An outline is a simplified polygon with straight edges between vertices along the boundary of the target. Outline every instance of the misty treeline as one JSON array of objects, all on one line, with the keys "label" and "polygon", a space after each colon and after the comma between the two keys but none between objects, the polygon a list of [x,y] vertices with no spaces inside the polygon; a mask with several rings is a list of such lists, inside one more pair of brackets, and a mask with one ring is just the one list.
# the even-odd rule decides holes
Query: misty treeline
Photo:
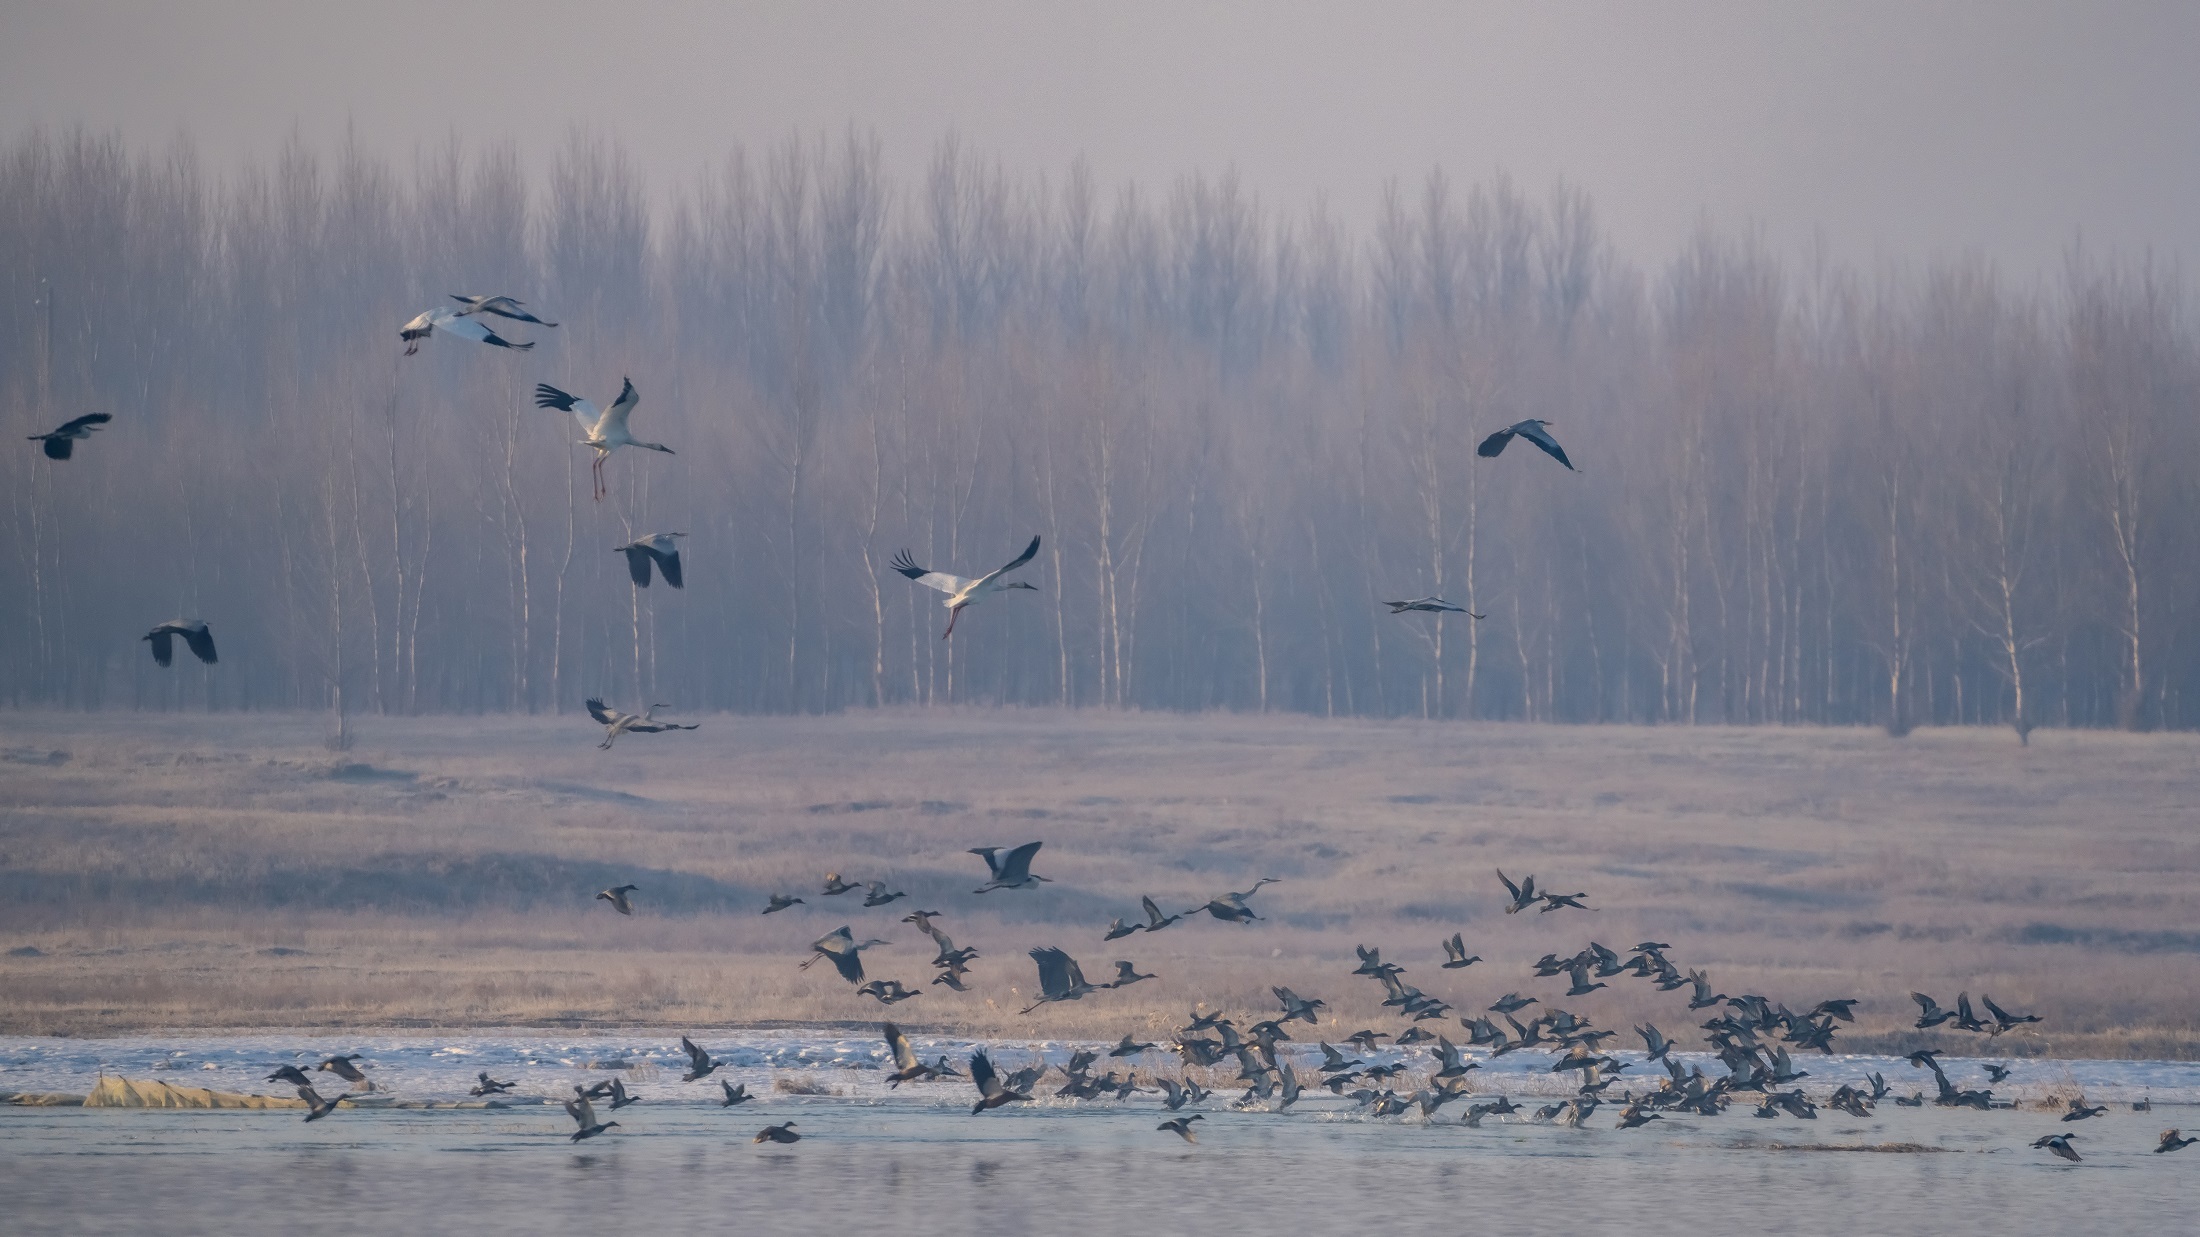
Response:
[{"label": "misty treeline", "polygon": [[[1020,179],[947,139],[911,184],[887,176],[877,141],[852,133],[733,153],[690,184],[649,188],[617,145],[577,134],[538,176],[508,148],[446,146],[398,166],[358,149],[285,148],[267,163],[215,172],[182,145],[144,151],[96,134],[29,132],[0,161],[0,402],[18,435],[98,410],[116,420],[62,464],[20,439],[7,453],[0,691],[8,701],[85,707],[571,710],[587,695],[694,710],[827,710],[878,703],[963,702],[1593,721],[2191,726],[2200,721],[2196,353],[2179,278],[2141,260],[2076,256],[2045,286],[2017,286],[1976,260],[1873,273],[1779,261],[1750,239],[1706,230],[1663,266],[1639,269],[1615,256],[1584,193],[1429,177],[1392,188],[1369,235],[1258,201],[1230,175],[1192,176],[1164,190],[1099,185],[1086,170]],[[633,427],[678,455],[621,452],[608,464],[610,499],[592,503],[571,417],[531,406],[538,380],[608,402],[628,375],[642,394]],[[537,348],[516,354],[441,335],[404,359],[398,324],[456,292],[512,293],[561,326],[498,325]],[[1019,591],[968,613],[948,643],[939,598],[888,569],[894,551],[966,576],[1006,563],[1035,532],[1045,540]],[[686,591],[632,588],[613,546],[661,530],[685,531]],[[157,671],[137,636],[178,614],[210,621],[223,659]],[[1492,428],[1547,417],[1583,471],[1572,474],[1521,442],[1493,461],[1473,449]],[[1390,616],[1378,602],[1433,592],[1487,616]]]}]

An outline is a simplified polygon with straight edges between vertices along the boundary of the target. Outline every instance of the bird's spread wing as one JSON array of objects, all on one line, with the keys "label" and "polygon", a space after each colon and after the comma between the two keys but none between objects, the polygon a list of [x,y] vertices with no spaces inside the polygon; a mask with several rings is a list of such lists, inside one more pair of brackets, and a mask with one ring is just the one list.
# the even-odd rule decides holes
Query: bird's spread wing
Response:
[{"label": "bird's spread wing", "polygon": [[568,411],[574,415],[584,434],[593,436],[602,414],[592,401],[573,395],[548,384],[538,384],[535,391],[535,402],[537,407]]},{"label": "bird's spread wing", "polygon": [[52,431],[56,435],[73,435],[89,426],[104,425],[112,420],[111,414],[101,413],[93,413],[76,418]]},{"label": "bird's spread wing", "polygon": [[1514,431],[1544,451],[1570,470],[1575,470],[1564,450],[1556,441],[1541,425],[1527,424]]},{"label": "bird's spread wing", "polygon": [[452,294],[454,299],[467,305],[466,313],[487,313],[519,321],[554,327],[556,323],[546,322],[520,307],[522,303],[509,296],[503,295],[486,296],[461,294]]},{"label": "bird's spread wing", "polygon": [[1042,847],[1042,842],[1036,841],[1015,847],[1000,863],[999,874],[1004,881],[1017,882],[1028,876],[1030,866],[1036,853]]},{"label": "bird's spread wing", "polygon": [[969,1063],[970,1076],[981,1094],[989,1097],[999,1091],[999,1086],[994,1068],[987,1054],[981,1050],[974,1053]]},{"label": "bird's spread wing", "polygon": [[655,559],[659,570],[668,585],[676,589],[684,588],[684,584],[678,548],[676,543],[672,543],[669,548],[660,550],[653,546],[649,552]]},{"label": "bird's spread wing", "polygon": [[1477,448],[1477,455],[1487,458],[1496,457],[1501,453],[1514,435],[1515,431],[1509,428],[1494,432],[1485,438]]},{"label": "bird's spread wing", "polygon": [[649,549],[639,545],[630,545],[620,548],[626,559],[631,580],[636,587],[648,587],[651,582],[651,570],[650,565],[653,555]]},{"label": "bird's spread wing", "polygon": [[1051,947],[1040,947],[1029,952],[1037,964],[1041,990],[1047,997],[1054,997],[1069,990],[1070,986],[1068,971],[1070,960],[1064,951]]},{"label": "bird's spread wing", "polygon": [[941,592],[952,595],[966,591],[974,581],[918,566],[906,549],[898,552],[891,565],[894,570],[911,580]]},{"label": "bird's spread wing", "polygon": [[169,630],[157,629],[144,638],[151,643],[151,649],[157,665],[167,667],[172,664],[173,648]]},{"label": "bird's spread wing", "polygon": [[600,724],[609,725],[618,720],[622,715],[616,711],[608,709],[602,700],[597,698],[589,698],[586,702],[586,707],[592,718]]},{"label": "bird's spread wing", "polygon": [[193,654],[206,664],[216,664],[218,660],[216,649],[209,629],[202,624],[184,630],[181,634]]},{"label": "bird's spread wing", "polygon": [[529,350],[534,346],[532,342],[524,343],[513,343],[495,334],[487,325],[476,318],[465,316],[455,316],[448,320],[437,324],[451,334],[486,344],[517,350]]},{"label": "bird's spread wing", "polygon": [[600,427],[604,430],[617,429],[622,431],[626,429],[629,416],[638,403],[639,396],[630,379],[624,379],[621,394],[605,415]]},{"label": "bird's spread wing", "polygon": [[883,1025],[882,1030],[893,1057],[897,1070],[904,1071],[916,1068],[918,1063],[912,1048],[906,1037],[895,1024],[888,1022]]},{"label": "bird's spread wing", "polygon": [[1036,534],[1022,553],[1015,559],[983,578],[985,580],[990,580],[1011,572],[1030,562],[1035,556],[1041,544],[1041,537]]}]

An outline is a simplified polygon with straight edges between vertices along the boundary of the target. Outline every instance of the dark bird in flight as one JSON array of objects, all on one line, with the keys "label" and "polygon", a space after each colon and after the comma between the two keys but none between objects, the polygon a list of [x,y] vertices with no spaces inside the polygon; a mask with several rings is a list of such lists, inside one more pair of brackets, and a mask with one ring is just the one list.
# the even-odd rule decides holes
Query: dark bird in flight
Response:
[{"label": "dark bird in flight", "polygon": [[1956,1018],[1955,1012],[1940,1007],[1934,999],[1925,993],[1913,992],[1910,997],[1920,1005],[1921,1013],[1915,1024],[1916,1029],[1930,1029]]},{"label": "dark bird in flight", "polygon": [[880,1027],[895,1065],[895,1071],[887,1076],[891,1088],[897,1088],[902,1082],[926,1080],[937,1076],[937,1071],[921,1062],[916,1056],[906,1036],[893,1022],[886,1022]]},{"label": "dark bird in flight", "polygon": [[1042,997],[1019,1012],[1026,1015],[1044,1004],[1077,999],[1099,989],[1086,981],[1077,962],[1058,947],[1042,947],[1029,951],[1037,965]]},{"label": "dark bird in flight", "polygon": [[884,881],[867,882],[867,894],[863,904],[867,907],[874,907],[888,904],[893,901],[907,896],[905,892],[897,891],[888,891]]},{"label": "dark bird in flight", "polygon": [[1258,879],[1252,888],[1242,892],[1228,892],[1199,907],[1186,911],[1185,915],[1192,915],[1204,910],[1216,919],[1228,922],[1248,923],[1261,919],[1246,904],[1246,900],[1267,883],[1279,883],[1280,878],[1264,878]]},{"label": "dark bird in flight", "polygon": [[564,1108],[575,1121],[577,1129],[570,1137],[570,1141],[577,1142],[600,1135],[619,1125],[617,1121],[598,1123],[591,1102],[586,1095],[582,1094],[564,1104]]},{"label": "dark bird in flight", "polygon": [[1001,848],[991,846],[972,848],[967,852],[981,857],[987,864],[990,875],[988,882],[974,892],[981,893],[997,889],[1027,888],[1050,879],[1030,872],[1031,862],[1043,843],[1035,841],[1015,847],[1003,856],[999,854]]},{"label": "dark bird in flight", "polygon": [[310,1122],[320,1119],[330,1114],[348,1097],[340,1095],[333,1099],[323,1099],[311,1085],[302,1085],[296,1088],[298,1097],[307,1103],[309,1111],[303,1120]]},{"label": "dark bird in flight", "polygon": [[858,995],[869,995],[884,1005],[889,1005],[924,994],[920,991],[908,990],[899,980],[873,980],[857,988]]},{"label": "dark bird in flight", "polygon": [[632,915],[632,910],[629,895],[639,890],[637,885],[627,884],[600,891],[596,896],[596,900],[608,900],[617,912],[623,915]]},{"label": "dark bird in flight", "polygon": [[690,1063],[688,1072],[682,1077],[682,1081],[694,1081],[708,1076],[725,1063],[713,1060],[707,1052],[695,1044],[688,1037],[682,1036],[680,1043],[682,1050],[688,1055]]},{"label": "dark bird in flight", "polygon": [[2012,1074],[2010,1069],[1997,1063],[1984,1063],[1983,1068],[1987,1073],[1991,1083],[1998,1084],[2006,1080]]},{"label": "dark bird in flight", "polygon": [[286,1082],[294,1086],[312,1086],[312,1079],[294,1065],[285,1064],[276,1068],[264,1081],[271,1082]]},{"label": "dark bird in flight", "polygon": [[66,460],[72,457],[75,441],[89,438],[94,431],[112,420],[112,415],[104,413],[94,413],[76,418],[45,434],[27,436],[30,440],[42,441],[44,454],[51,460]]},{"label": "dark bird in flight", "polygon": [[1154,901],[1150,896],[1142,896],[1141,903],[1148,917],[1148,923],[1139,926],[1147,932],[1157,932],[1179,921],[1183,916],[1174,914],[1164,916]]},{"label": "dark bird in flight", "polygon": [[747,1102],[755,1098],[746,1091],[745,1084],[735,1084],[721,1079],[721,1086],[725,1097],[720,1107],[730,1107]]},{"label": "dark bird in flight", "polygon": [[1996,1025],[1990,1030],[1991,1035],[1997,1036],[2018,1026],[2028,1023],[2035,1023],[2041,1020],[2037,1015],[2028,1014],[2020,1015],[2011,1014],[1994,1003],[1989,996],[1982,995],[1982,1000],[1989,1013],[1995,1020]]},{"label": "dark bird in flight", "polygon": [[837,872],[830,872],[824,880],[823,893],[827,896],[835,896],[855,891],[864,888],[864,885],[845,882]]},{"label": "dark bird in flight", "polygon": [[948,595],[942,604],[951,610],[950,622],[941,639],[951,636],[961,611],[984,600],[987,596],[1014,589],[1038,590],[1029,583],[1004,581],[1003,577],[1030,562],[1039,549],[1041,538],[1035,535],[1024,551],[1016,558],[999,569],[974,580],[934,571],[917,565],[906,549],[899,551],[890,566],[906,578]]},{"label": "dark bird in flight", "polygon": [[175,619],[158,625],[140,639],[151,642],[152,653],[157,665],[168,668],[172,663],[173,654],[172,637],[181,637],[189,649],[203,664],[215,664],[218,660],[216,649],[207,624],[202,619]]},{"label": "dark bird in flight", "polygon": [[1531,417],[1488,435],[1477,447],[1478,456],[1493,458],[1501,454],[1512,439],[1517,436],[1531,443],[1571,470],[1578,471],[1571,463],[1564,450],[1547,431],[1548,421]]},{"label": "dark bird in flight", "polygon": [[1441,944],[1449,960],[1442,964],[1442,969],[1460,969],[1482,960],[1479,955],[1468,957],[1463,941],[1463,934],[1456,934]]},{"label": "dark bird in flight", "polygon": [[1202,1115],[1196,1113],[1189,1116],[1164,1121],[1157,1126],[1157,1131],[1169,1131],[1177,1134],[1188,1143],[1196,1144],[1198,1140],[1191,1128],[1191,1122],[1203,1120]]},{"label": "dark bird in flight", "polygon": [[791,1144],[800,1140],[802,1136],[794,1130],[795,1122],[791,1120],[782,1124],[764,1127],[752,1140],[752,1144],[761,1143],[768,1141],[779,1144]]},{"label": "dark bird in flight", "polygon": [[2071,1162],[2081,1162],[2081,1158],[2077,1151],[2070,1146],[2070,1140],[2077,1136],[2065,1133],[2042,1137],[2033,1143],[2032,1148],[2050,1150],[2055,1155]]},{"label": "dark bird in flight", "polygon": [[1537,904],[1543,898],[1535,891],[1535,880],[1532,874],[1517,885],[1504,875],[1503,870],[1497,870],[1497,875],[1508,891],[1511,899],[1505,909],[1507,914],[1515,914]]},{"label": "dark bird in flight", "polygon": [[806,904],[804,899],[773,892],[770,896],[769,904],[760,914],[769,914],[784,910],[796,905]]},{"label": "dark bird in flight", "polygon": [[352,1063],[363,1058],[361,1054],[348,1054],[327,1058],[317,1067],[317,1071],[332,1072],[348,1083],[355,1084],[365,1082],[367,1077]]},{"label": "dark bird in flight", "polygon": [[627,1094],[623,1080],[615,1078],[608,1082],[612,1110],[616,1110],[642,1101],[643,1097]]},{"label": "dark bird in flight", "polygon": [[1485,615],[1474,613],[1461,606],[1455,605],[1437,596],[1430,596],[1418,599],[1395,601],[1385,601],[1380,603],[1391,607],[1390,613],[1394,615],[1409,612],[1421,612],[1442,613],[1453,612],[1467,614],[1470,619],[1481,620]]},{"label": "dark bird in flight", "polygon": [[1544,913],[1563,908],[1595,910],[1584,905],[1578,900],[1588,896],[1584,891],[1571,894],[1544,893],[1540,897],[1545,903],[1540,912]]},{"label": "dark bird in flight", "polygon": [[649,535],[614,549],[626,556],[630,576],[636,587],[650,587],[652,562],[668,585],[676,589],[684,588],[677,538],[688,536],[683,532],[667,532]]},{"label": "dark bird in flight", "polygon": [[477,1097],[507,1093],[516,1085],[515,1083],[495,1080],[484,1070],[477,1074],[478,1084],[469,1090],[469,1094]]},{"label": "dark bird in flight", "polygon": [[2162,1132],[2159,1146],[2153,1150],[2158,1154],[2176,1151],[2200,1141],[2200,1138],[2181,1138],[2179,1129],[2172,1128]]},{"label": "dark bird in flight", "polygon": [[1126,1034],[1119,1043],[1109,1053],[1109,1057],[1127,1057],[1134,1056],[1154,1048],[1157,1044],[1135,1041],[1131,1035]]},{"label": "dark bird in flight", "polygon": [[1140,981],[1155,978],[1153,974],[1143,974],[1136,972],[1134,965],[1128,960],[1120,960],[1115,963],[1117,970],[1116,979],[1098,986],[1111,989],[1120,988]]},{"label": "dark bird in flight", "polygon": [[981,1097],[972,1108],[972,1115],[1013,1102],[1028,1102],[1031,1098],[1030,1094],[1006,1086],[998,1076],[988,1056],[982,1049],[973,1054],[969,1063],[969,1074]]}]

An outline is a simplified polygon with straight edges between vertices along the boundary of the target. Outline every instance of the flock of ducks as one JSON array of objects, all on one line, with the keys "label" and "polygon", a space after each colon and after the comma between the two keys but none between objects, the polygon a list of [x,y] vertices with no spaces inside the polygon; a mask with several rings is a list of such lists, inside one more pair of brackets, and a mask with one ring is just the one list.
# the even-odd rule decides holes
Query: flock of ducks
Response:
[{"label": "flock of ducks", "polygon": [[[609,495],[604,466],[617,450],[628,447],[675,455],[672,446],[635,438],[629,422],[641,398],[631,378],[623,378],[619,395],[607,408],[548,383],[537,383],[533,394],[536,407],[571,413],[583,435],[577,442],[592,449],[592,497],[599,501]],[[498,294],[451,294],[456,305],[434,307],[417,315],[398,330],[406,356],[416,355],[424,341],[440,333],[511,351],[530,351],[536,343],[507,340],[485,321],[489,317],[553,328],[559,325],[538,317],[514,297]],[[941,639],[952,636],[961,612],[997,594],[1017,590],[1037,591],[1035,584],[1006,578],[1035,557],[1042,541],[1036,534],[1020,555],[996,570],[972,579],[918,565],[907,550],[900,551],[889,565],[911,581],[939,592],[950,617]],[[676,590],[685,587],[677,540],[689,534],[672,531],[648,534],[613,549],[626,557],[634,587],[647,589],[657,577]],[[151,643],[157,665],[172,666],[172,637],[180,636],[203,664],[216,664],[213,639],[204,619],[177,619],[160,624],[143,638]],[[1496,457],[1515,436],[1528,441],[1570,470],[1579,471],[1549,432],[1548,421],[1530,418],[1488,435],[1476,448],[1481,457]],[[29,435],[52,461],[71,459],[76,445],[113,420],[111,413],[94,413],[77,417],[46,433]],[[621,733],[653,733],[697,727],[650,722],[655,705],[638,717],[612,710],[591,698],[589,713],[608,730],[601,747],[608,750]],[[1464,614],[1475,621],[1485,617],[1435,595],[1384,603],[1392,613]]]},{"label": "flock of ducks", "polygon": [[[1142,1091],[1159,1093],[1169,1113],[1204,1103],[1214,1094],[1192,1072],[1237,1069],[1231,1080],[1246,1086],[1233,1109],[1284,1112],[1309,1091],[1324,1090],[1376,1118],[1417,1114],[1433,1121],[1449,1103],[1463,1104],[1462,1124],[1509,1117],[1581,1129],[1602,1108],[1616,1109],[1615,1129],[1638,1129],[1674,1116],[1717,1117],[1740,1104],[1758,1118],[1816,1120],[1822,1107],[1864,1118],[1893,1091],[1878,1071],[1813,1099],[1800,1083],[1811,1075],[1792,1054],[1812,1050],[1830,1056],[1840,1025],[1853,1022],[1857,997],[1825,998],[1800,1011],[1760,994],[1716,992],[1705,970],[1677,966],[1665,941],[1643,941],[1622,952],[1592,940],[1571,955],[1547,953],[1527,968],[1534,978],[1566,980],[1560,994],[1534,996],[1509,991],[1484,1009],[1459,1012],[1452,1002],[1424,991],[1376,947],[1357,946],[1358,965],[1350,974],[1381,986],[1384,1006],[1406,1021],[1403,1031],[1364,1029],[1317,1046],[1320,1061],[1304,1071],[1283,1046],[1318,1025],[1328,1002],[1281,985],[1271,988],[1275,1009],[1240,1020],[1198,1007],[1164,1044],[1125,1036],[1110,1050],[1078,1049],[1064,1067],[1054,1098],[1124,1100]],[[1678,1042],[1650,1022],[1631,1029],[1643,1046],[1641,1062],[1623,1061],[1606,1048],[1622,1031],[1599,1027],[1555,1002],[1592,993],[1623,977],[1675,994],[1689,1016],[1707,1012],[1703,1040],[1726,1072],[1716,1077],[1674,1058]],[[966,1077],[977,1093],[972,1115],[1034,1100],[1051,1067],[1043,1062],[1006,1072],[981,1048],[958,1073],[945,1058],[923,1063],[894,1022],[882,1027],[893,1065],[889,1086]],[[1550,1074],[1571,1076],[1573,1095],[1532,1109],[1475,1091],[1469,1076],[1488,1061],[1530,1049],[1551,1054]],[[1067,950],[1047,944],[1030,949],[1039,995],[1020,1014],[1153,978],[1118,959],[1114,981],[1092,984]],[[826,960],[859,993],[891,1005],[923,993],[865,973],[863,951],[892,943],[842,926],[814,942],[801,970]],[[1144,923],[1114,918],[1101,936],[1104,943],[1161,930],[1204,913],[1221,922],[1260,922],[1248,900],[1277,878],[1262,877],[1247,890],[1223,893],[1198,906],[1168,914],[1149,896],[1141,896]],[[1981,998],[1982,1018],[1964,991],[1951,1009],[1918,992],[1918,1030],[1946,1027],[1994,1038],[2040,1019]],[[1897,1107],[2015,1108],[1989,1090],[1958,1087],[1938,1062],[1939,1051],[1920,1049],[1905,1059],[1937,1080],[1937,1095],[1894,1096]],[[936,943],[934,983],[960,991],[977,950],[958,946],[938,925],[939,910],[916,910],[902,917]],[[1011,848],[975,847],[991,878],[975,892],[1036,887],[1048,879],[1030,870],[1041,842]],[[1591,911],[1587,893],[1540,890],[1533,875],[1516,882],[1499,870],[1507,914]],[[865,906],[880,906],[907,896],[878,881],[852,883],[834,871],[823,883],[826,898],[866,891]],[[1458,932],[1440,942],[1444,970],[1462,970],[1483,962]],[[2070,1133],[2057,1133],[2032,1144],[2067,1160],[2080,1161]],[[1182,1064],[1175,1078],[1136,1066],[1149,1053],[1173,1053]],[[1195,1112],[1173,1116],[1156,1128],[1196,1144]],[[2062,1121],[2083,1121],[2108,1109],[2072,1099]],[[761,913],[770,915],[806,900],[775,891]],[[2164,1130],[2157,1152],[2173,1152],[2197,1140]],[[624,912],[631,885],[600,893]],[[757,1141],[794,1142],[793,1131],[774,1126]],[[1986,1063],[1990,1084],[2012,1076],[2008,1065]],[[1457,1021],[1465,1044],[1452,1042],[1444,1024]],[[1662,1070],[1638,1081],[1625,1076],[1630,1069]],[[1542,1009],[1523,1023],[1516,1015],[1536,1005]]]}]

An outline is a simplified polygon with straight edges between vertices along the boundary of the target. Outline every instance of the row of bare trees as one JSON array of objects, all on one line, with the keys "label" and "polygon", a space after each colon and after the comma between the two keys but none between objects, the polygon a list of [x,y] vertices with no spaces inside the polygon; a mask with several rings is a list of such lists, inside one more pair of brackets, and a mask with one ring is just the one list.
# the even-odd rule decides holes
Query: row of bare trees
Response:
[{"label": "row of bare trees", "polygon": [[[891,181],[875,141],[854,133],[735,153],[688,187],[653,198],[617,146],[577,135],[538,179],[507,149],[438,148],[401,169],[357,149],[284,148],[271,163],[211,174],[185,146],[152,152],[86,133],[29,132],[0,152],[0,410],[24,434],[92,410],[117,420],[66,464],[19,449],[1,459],[0,699],[79,706],[550,711],[592,694],[699,709],[814,711],[880,703],[953,701],[1557,720],[2188,727],[2200,722],[2200,434],[2195,344],[2179,278],[2150,263],[2074,255],[2053,287],[2017,288],[1977,261],[1871,274],[1781,262],[1746,240],[1705,233],[1659,269],[1633,267],[1605,245],[1585,195],[1428,178],[1390,192],[1372,236],[1262,205],[1230,176],[1193,176],[1163,193],[1015,176],[946,140],[918,184]],[[630,375],[643,395],[636,426],[680,453],[613,459],[608,502],[581,495],[571,421],[529,403],[537,380],[607,400]],[[562,323],[521,354],[439,337],[405,360],[395,326],[454,291],[514,293]],[[1003,562],[1035,531],[1046,538],[1028,593],[996,600],[943,643],[937,598],[889,572],[893,550],[969,575]],[[178,613],[209,619],[224,650],[220,667],[155,671],[134,637]],[[686,591],[631,589],[613,545],[659,529],[688,531]],[[1552,419],[1583,473],[1523,450],[1477,460],[1481,435],[1529,415]],[[1377,599],[1441,592],[1487,618],[1389,617]]]}]

